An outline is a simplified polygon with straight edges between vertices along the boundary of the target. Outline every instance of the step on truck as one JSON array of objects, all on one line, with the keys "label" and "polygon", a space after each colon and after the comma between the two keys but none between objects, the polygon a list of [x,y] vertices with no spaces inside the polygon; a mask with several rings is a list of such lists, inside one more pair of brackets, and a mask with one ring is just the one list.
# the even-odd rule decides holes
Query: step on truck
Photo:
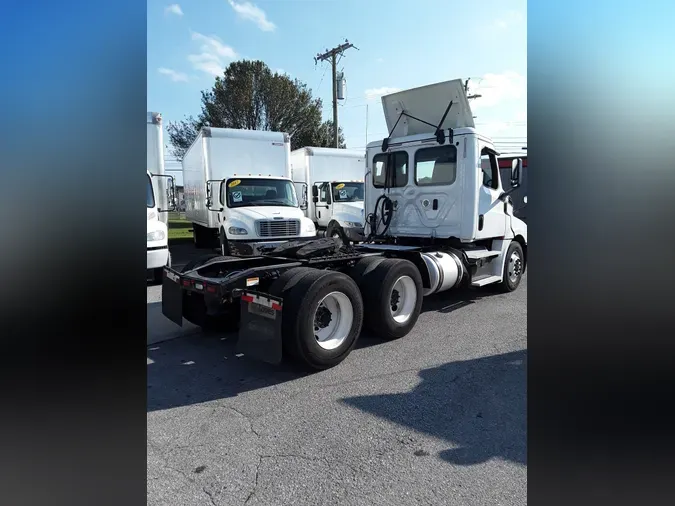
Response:
[{"label": "step on truck", "polygon": [[254,256],[270,251],[287,240],[310,239],[316,237],[316,230],[312,221],[306,217],[300,208],[294,184],[291,179],[290,152],[290,137],[287,133],[206,127],[201,129],[182,161],[187,220],[192,222],[194,242],[197,248],[219,248],[223,256]]},{"label": "step on truck", "polygon": [[301,193],[301,206],[307,217],[313,220],[318,231],[326,236],[340,238],[344,243],[363,241],[364,213],[364,193],[365,151],[333,148],[305,147],[291,152],[292,177],[297,189],[310,189],[312,198],[308,198],[307,192]]},{"label": "step on truck", "polygon": [[271,363],[278,363],[286,356],[310,369],[324,369],[337,365],[350,354],[363,328],[384,339],[404,338],[414,327],[421,311],[423,298],[462,286],[480,287],[493,284],[506,293],[518,288],[527,264],[527,225],[514,216],[508,197],[522,178],[522,160],[514,159],[509,176],[511,190],[503,191],[497,153],[491,140],[477,131],[461,78],[381,97],[389,136],[367,146],[365,174],[366,241],[357,245],[346,245],[336,238],[322,238],[307,242],[287,242],[268,254],[243,259],[213,255],[192,261],[179,272],[165,267],[162,292],[163,315],[180,325],[183,318],[205,329],[232,331],[238,328],[238,352]]}]

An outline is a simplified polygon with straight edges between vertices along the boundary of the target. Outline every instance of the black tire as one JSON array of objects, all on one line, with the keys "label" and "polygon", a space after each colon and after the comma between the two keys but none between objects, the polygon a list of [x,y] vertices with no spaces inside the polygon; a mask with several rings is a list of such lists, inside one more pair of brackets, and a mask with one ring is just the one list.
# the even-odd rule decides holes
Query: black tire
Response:
[{"label": "black tire", "polygon": [[[269,293],[283,298],[282,327],[283,350],[294,360],[309,369],[321,370],[333,367],[345,359],[353,348],[360,334],[364,316],[363,303],[358,286],[351,278],[339,272],[299,267],[289,270],[273,283]],[[352,306],[353,316],[351,327],[345,340],[336,348],[328,350],[318,344],[314,329],[314,317],[321,300],[331,292],[339,292],[347,296]]]},{"label": "black tire", "polygon": [[341,240],[344,245],[349,245],[350,242],[341,226],[336,221],[331,221],[328,225],[326,231],[326,238],[332,238],[337,237]]},{"label": "black tire", "polygon": [[[203,298],[200,294],[193,293],[189,295],[184,294],[183,299],[183,315],[186,320],[195,325],[207,331],[219,331],[226,332],[237,331],[240,318],[240,306],[238,302],[230,304],[222,315],[211,315],[207,314]],[[207,263],[209,261],[215,258],[221,258],[221,255],[215,254],[206,254],[190,261],[181,269],[181,273],[187,272]]]},{"label": "black tire", "polygon": [[221,255],[226,256],[230,256],[230,250],[227,238],[225,232],[226,231],[222,228],[221,227],[219,234],[219,246],[221,254]]},{"label": "black tire", "polygon": [[[423,304],[423,285],[421,276],[416,266],[411,261],[400,259],[385,259],[379,262],[374,259],[368,259],[368,264],[364,263],[363,272],[358,276],[359,284],[363,297],[366,314],[365,324],[371,332],[381,338],[389,340],[397,339],[406,336],[417,322]],[[391,314],[393,288],[397,280],[404,276],[409,277],[414,284],[416,291],[416,298],[409,318],[403,322],[397,322]],[[356,270],[362,260],[353,268]]]},{"label": "black tire", "polygon": [[359,287],[363,287],[363,278],[367,275],[378,265],[388,258],[381,256],[371,256],[363,258],[356,263],[349,273],[350,277],[356,282]]},{"label": "black tire", "polygon": [[525,263],[525,256],[521,245],[517,241],[512,241],[507,251],[504,266],[502,282],[497,286],[498,290],[503,293],[508,293],[516,290],[520,283],[524,272]]},{"label": "black tire", "polygon": [[202,227],[198,225],[193,223],[193,237],[194,247],[198,249],[202,249],[203,247],[203,234]]},{"label": "black tire", "polygon": [[202,295],[194,293],[188,295],[184,293],[183,300],[183,317],[188,321],[206,331],[213,332],[234,332],[238,330],[240,319],[240,304],[235,302],[228,304],[224,307],[225,311],[221,314],[215,315],[211,315],[207,314],[205,302]]},{"label": "black tire", "polygon": [[214,258],[221,256],[217,254],[207,254],[199,257],[190,261],[181,269],[181,273],[183,273],[194,269]]}]

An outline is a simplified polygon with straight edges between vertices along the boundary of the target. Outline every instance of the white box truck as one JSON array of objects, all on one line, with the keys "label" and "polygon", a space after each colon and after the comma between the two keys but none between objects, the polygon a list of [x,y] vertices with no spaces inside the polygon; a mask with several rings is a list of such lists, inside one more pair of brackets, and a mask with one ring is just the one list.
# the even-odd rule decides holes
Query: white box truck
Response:
[{"label": "white box truck", "polygon": [[331,148],[305,147],[291,152],[292,178],[298,191],[305,188],[311,188],[312,198],[307,198],[307,193],[303,191],[300,200],[306,216],[313,220],[317,229],[329,237],[338,237],[344,242],[356,242],[364,240],[363,232],[364,220],[364,195],[365,151]]},{"label": "white box truck", "polygon": [[402,339],[416,326],[424,298],[459,287],[495,286],[507,293],[518,289],[527,265],[527,225],[515,216],[508,197],[522,181],[522,158],[514,159],[508,177],[511,190],[504,187],[493,141],[476,129],[462,80],[458,79],[384,96],[382,101],[389,137],[367,145],[367,165],[365,175],[366,243],[348,247],[330,237],[296,244],[292,241],[277,248],[272,254],[249,258],[201,258],[190,263],[180,272],[166,267],[162,292],[163,314],[180,326],[184,318],[204,328],[239,331],[237,348],[247,356],[276,364],[287,356],[311,369],[324,369],[342,362],[353,350],[363,327],[385,340]]},{"label": "white box truck", "polygon": [[[160,220],[160,216],[164,215],[175,208],[174,184],[172,176],[156,176],[147,171],[146,176],[147,235],[147,271],[150,277],[155,281],[161,281],[163,267],[167,266],[171,267],[171,258],[168,246],[168,229],[167,224]],[[157,194],[155,190],[156,182],[161,179],[167,179],[166,185],[169,189],[168,199],[169,203],[169,208],[162,208],[158,206]]]},{"label": "white box truck", "polygon": [[287,133],[204,127],[184,156],[182,163],[187,219],[192,222],[195,244],[198,248],[218,247],[224,256],[247,256],[266,252],[291,239],[316,238],[316,231],[313,221],[305,217],[300,207],[294,185],[290,177],[290,137]]},{"label": "white box truck", "polygon": [[[165,171],[162,118],[161,113],[153,112],[147,112],[146,129],[147,141],[147,164],[146,171],[155,176],[165,176]],[[167,180],[163,177],[155,177],[152,179],[155,197],[157,201],[157,206],[162,209],[169,209]],[[168,214],[164,212],[159,214],[159,220],[168,225]]]}]

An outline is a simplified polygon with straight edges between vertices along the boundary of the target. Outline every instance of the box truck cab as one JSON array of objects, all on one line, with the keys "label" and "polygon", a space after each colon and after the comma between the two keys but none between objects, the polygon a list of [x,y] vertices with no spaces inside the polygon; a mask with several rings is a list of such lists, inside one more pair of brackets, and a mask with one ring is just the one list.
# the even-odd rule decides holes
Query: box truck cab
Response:
[{"label": "box truck cab", "polygon": [[290,177],[290,137],[284,133],[206,127],[202,129],[182,160],[187,219],[192,222],[196,247],[218,247],[223,255],[244,256],[255,255],[270,251],[289,240],[308,239],[316,237],[316,229],[312,220],[306,218],[300,207],[293,182]]},{"label": "box truck cab", "polygon": [[147,221],[147,270],[149,275],[156,281],[161,280],[162,272],[164,266],[171,266],[171,259],[168,244],[168,227],[159,217],[165,214],[173,208],[164,209],[158,206],[158,201],[156,189],[157,182],[163,178],[167,178],[169,180],[167,185],[170,190],[167,200],[175,206],[174,198],[171,192],[174,187],[172,176],[157,175],[157,177],[146,170],[146,205],[147,209],[146,213]]},{"label": "box truck cab", "polygon": [[357,150],[330,148],[305,147],[291,152],[292,177],[297,189],[311,188],[311,198],[307,198],[306,193],[302,193],[301,203],[307,217],[312,219],[317,229],[330,237],[338,237],[345,241],[363,241],[364,199],[364,188],[363,177],[365,170],[365,153]]}]

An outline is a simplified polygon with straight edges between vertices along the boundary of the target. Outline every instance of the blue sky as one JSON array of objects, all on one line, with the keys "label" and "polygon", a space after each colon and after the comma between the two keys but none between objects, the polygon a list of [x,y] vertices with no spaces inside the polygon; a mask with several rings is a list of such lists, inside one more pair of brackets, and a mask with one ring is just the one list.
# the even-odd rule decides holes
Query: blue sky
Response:
[{"label": "blue sky", "polygon": [[379,97],[383,92],[414,87],[450,79],[471,77],[470,92],[484,95],[471,103],[478,126],[492,136],[503,151],[526,141],[527,3],[521,0],[488,0],[472,3],[443,0],[417,0],[414,9],[410,0],[254,0],[184,0],[178,3],[159,0],[148,0],[148,110],[161,112],[168,123],[200,112],[200,91],[211,87],[216,73],[237,58],[262,59],[272,70],[281,70],[306,83],[324,103],[324,119],[332,119],[330,67],[328,63],[315,64],[313,56],[348,39],[358,48],[346,51],[337,69],[344,71],[347,82],[346,100],[340,102],[339,119],[349,148],[361,148],[368,142],[385,137],[386,129]]}]

